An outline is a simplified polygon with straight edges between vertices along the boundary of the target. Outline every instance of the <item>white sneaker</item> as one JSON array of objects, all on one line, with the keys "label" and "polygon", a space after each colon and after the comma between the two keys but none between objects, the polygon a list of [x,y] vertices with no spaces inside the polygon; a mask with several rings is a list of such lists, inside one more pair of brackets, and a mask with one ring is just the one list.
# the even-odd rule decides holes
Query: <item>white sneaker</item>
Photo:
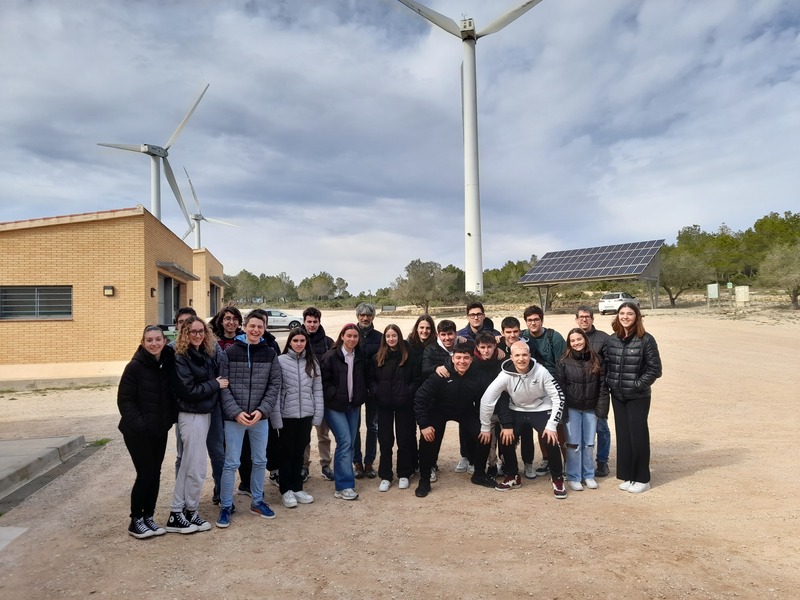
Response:
[{"label": "white sneaker", "polygon": [[409,483],[409,478],[404,477],[400,477],[398,483],[398,488],[401,489],[408,489],[410,484]]},{"label": "white sneaker", "polygon": [[358,498],[358,494],[353,488],[347,488],[342,490],[336,490],[334,493],[334,497],[338,499],[349,500],[355,500]]},{"label": "white sneaker", "polygon": [[471,475],[475,473],[475,468],[473,464],[469,464],[467,468],[467,473]]},{"label": "white sneaker", "polygon": [[380,481],[379,487],[379,491],[382,492],[386,492],[390,489],[391,485],[391,481],[389,480],[384,480],[386,479]]},{"label": "white sneaker", "polygon": [[432,483],[437,481],[438,479],[437,470],[434,468],[431,469],[430,482]]},{"label": "white sneaker", "polygon": [[627,491],[630,493],[642,493],[652,488],[649,482],[631,482],[631,483]]},{"label": "white sneaker", "polygon": [[578,481],[567,481],[569,488],[573,491],[583,491],[583,485]]},{"label": "white sneaker", "polygon": [[308,504],[313,503],[314,499],[311,495],[306,492],[301,490],[299,491],[293,492],[296,500],[298,504]]},{"label": "white sneaker", "polygon": [[298,502],[293,491],[289,490],[283,494],[282,499],[283,505],[287,508],[293,508],[297,506]]},{"label": "white sneaker", "polygon": [[631,486],[633,482],[631,481],[625,481],[621,483],[618,485],[619,489],[624,491],[628,491]]},{"label": "white sneaker", "polygon": [[535,479],[537,475],[534,468],[533,463],[524,463],[524,474],[526,478],[531,479]]},{"label": "white sneaker", "polygon": [[460,473],[468,472],[467,471],[469,464],[469,460],[465,457],[461,457],[454,470],[455,472]]},{"label": "white sneaker", "polygon": [[585,487],[589,489],[598,489],[598,485],[595,479],[585,479],[584,482]]}]

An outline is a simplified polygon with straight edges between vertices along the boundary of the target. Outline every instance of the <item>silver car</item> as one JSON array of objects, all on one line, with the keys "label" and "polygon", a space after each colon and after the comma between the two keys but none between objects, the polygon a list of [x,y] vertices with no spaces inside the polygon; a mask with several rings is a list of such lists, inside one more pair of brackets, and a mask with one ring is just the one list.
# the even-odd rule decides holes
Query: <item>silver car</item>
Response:
[{"label": "silver car", "polygon": [[268,324],[270,328],[288,328],[290,329],[301,326],[303,319],[301,316],[290,315],[283,311],[276,309],[271,309],[263,309],[269,314]]},{"label": "silver car", "polygon": [[605,315],[607,312],[616,313],[622,303],[629,302],[639,306],[639,302],[638,299],[625,292],[612,292],[603,295],[600,299],[598,309],[601,315]]}]

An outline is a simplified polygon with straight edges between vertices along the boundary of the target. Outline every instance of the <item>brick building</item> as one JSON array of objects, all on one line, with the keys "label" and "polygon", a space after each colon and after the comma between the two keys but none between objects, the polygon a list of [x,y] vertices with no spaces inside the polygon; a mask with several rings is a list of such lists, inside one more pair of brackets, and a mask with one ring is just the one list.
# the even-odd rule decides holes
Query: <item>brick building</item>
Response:
[{"label": "brick building", "polygon": [[[0,348],[0,364],[122,361],[131,357],[140,340],[143,327],[148,324],[171,324],[176,307],[191,305],[203,317],[212,316],[220,306],[224,282],[222,265],[208,250],[191,248],[139,204],[133,208],[0,223]],[[46,323],[45,343],[31,343],[32,330]]]}]

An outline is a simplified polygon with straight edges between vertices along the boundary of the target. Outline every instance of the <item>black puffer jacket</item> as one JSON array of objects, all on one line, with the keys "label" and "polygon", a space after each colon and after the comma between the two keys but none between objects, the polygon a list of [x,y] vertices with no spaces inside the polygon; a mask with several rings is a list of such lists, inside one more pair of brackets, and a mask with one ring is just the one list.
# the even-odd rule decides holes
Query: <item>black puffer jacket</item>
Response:
[{"label": "black puffer jacket", "polygon": [[415,367],[408,343],[402,339],[400,343],[405,345],[408,355],[404,364],[399,364],[402,356],[400,350],[388,351],[383,366],[377,366],[377,357],[373,358],[374,363],[370,371],[368,384],[371,397],[376,401],[378,406],[389,409],[400,410],[412,410],[414,405],[414,395],[418,386]]},{"label": "black puffer jacket", "polygon": [[257,344],[249,344],[238,336],[234,345],[225,350],[225,356],[221,362],[219,372],[220,376],[229,379],[229,387],[221,391],[222,410],[224,419],[232,421],[242,412],[251,413],[256,410],[262,413],[262,418],[270,418],[270,426],[276,429],[282,428],[282,419],[277,405],[282,385],[282,373],[275,351],[263,341]]},{"label": "black puffer jacket", "polygon": [[639,338],[633,335],[623,339],[616,335],[610,335],[606,343],[606,382],[614,399],[625,401],[649,397],[651,393],[650,387],[662,374],[662,365],[656,341],[650,333],[645,333],[643,337]]},{"label": "black puffer jacket", "polygon": [[348,392],[347,378],[348,368],[341,348],[333,348],[322,357],[320,362],[322,374],[324,406],[328,409],[344,412],[349,408],[360,406],[367,400],[368,392],[366,379],[368,370],[367,366],[368,360],[356,348],[353,369],[353,397],[351,402]]},{"label": "black puffer jacket", "polygon": [[118,427],[123,434],[145,436],[160,436],[165,434],[177,420],[177,406],[173,389],[174,377],[174,350],[168,346],[163,349],[159,360],[140,346],[124,370],[118,387],[117,402],[121,417]]},{"label": "black puffer jacket", "polygon": [[333,347],[334,341],[330,337],[326,335],[325,330],[321,324],[314,334],[309,334],[309,339],[310,337],[312,351],[319,361],[323,355]]},{"label": "black puffer jacket", "polygon": [[560,359],[556,366],[556,379],[564,394],[567,408],[583,411],[593,411],[598,418],[607,418],[609,410],[609,398],[603,371],[596,374],[591,372],[589,352],[578,353],[571,350],[569,356]]},{"label": "black puffer jacket", "polygon": [[179,411],[183,412],[201,414],[207,414],[212,412],[219,399],[220,386],[216,379],[218,370],[214,358],[190,346],[185,354],[176,354],[175,358],[177,381],[176,390]]},{"label": "black puffer jacket", "polygon": [[372,325],[362,329],[359,325],[358,330],[360,337],[358,347],[360,351],[366,358],[371,359],[373,358],[379,349],[382,340],[382,336],[380,332],[376,331]]},{"label": "black puffer jacket", "polygon": [[444,366],[450,370],[452,369],[452,359],[450,354],[438,341],[431,344],[424,349],[423,353],[421,370],[423,376],[427,378],[430,375],[435,372],[436,368],[440,366]]},{"label": "black puffer jacket", "polygon": [[434,412],[449,419],[455,419],[467,414],[473,413],[477,416],[481,398],[492,379],[483,372],[470,367],[463,376],[458,374],[454,368],[450,368],[450,377],[444,378],[433,373],[416,392],[414,401],[415,417],[420,429],[430,426],[430,413]]}]

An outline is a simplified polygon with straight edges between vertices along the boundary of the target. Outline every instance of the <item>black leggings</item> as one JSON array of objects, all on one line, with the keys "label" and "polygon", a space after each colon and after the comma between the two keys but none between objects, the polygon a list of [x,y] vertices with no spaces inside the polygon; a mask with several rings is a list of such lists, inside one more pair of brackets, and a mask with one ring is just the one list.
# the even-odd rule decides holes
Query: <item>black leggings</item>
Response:
[{"label": "black leggings", "polygon": [[130,455],[136,471],[136,478],[131,493],[131,518],[150,517],[154,515],[159,489],[161,469],[165,454],[167,443],[168,435],[165,431],[164,435],[154,436],[146,436],[123,434],[123,438]]},{"label": "black leggings", "polygon": [[278,435],[274,437],[278,439],[279,467],[279,485],[281,494],[290,491],[296,492],[303,490],[303,479],[301,473],[304,463],[304,452],[310,441],[310,434],[312,426],[312,416],[300,418],[283,418],[283,427]]}]

